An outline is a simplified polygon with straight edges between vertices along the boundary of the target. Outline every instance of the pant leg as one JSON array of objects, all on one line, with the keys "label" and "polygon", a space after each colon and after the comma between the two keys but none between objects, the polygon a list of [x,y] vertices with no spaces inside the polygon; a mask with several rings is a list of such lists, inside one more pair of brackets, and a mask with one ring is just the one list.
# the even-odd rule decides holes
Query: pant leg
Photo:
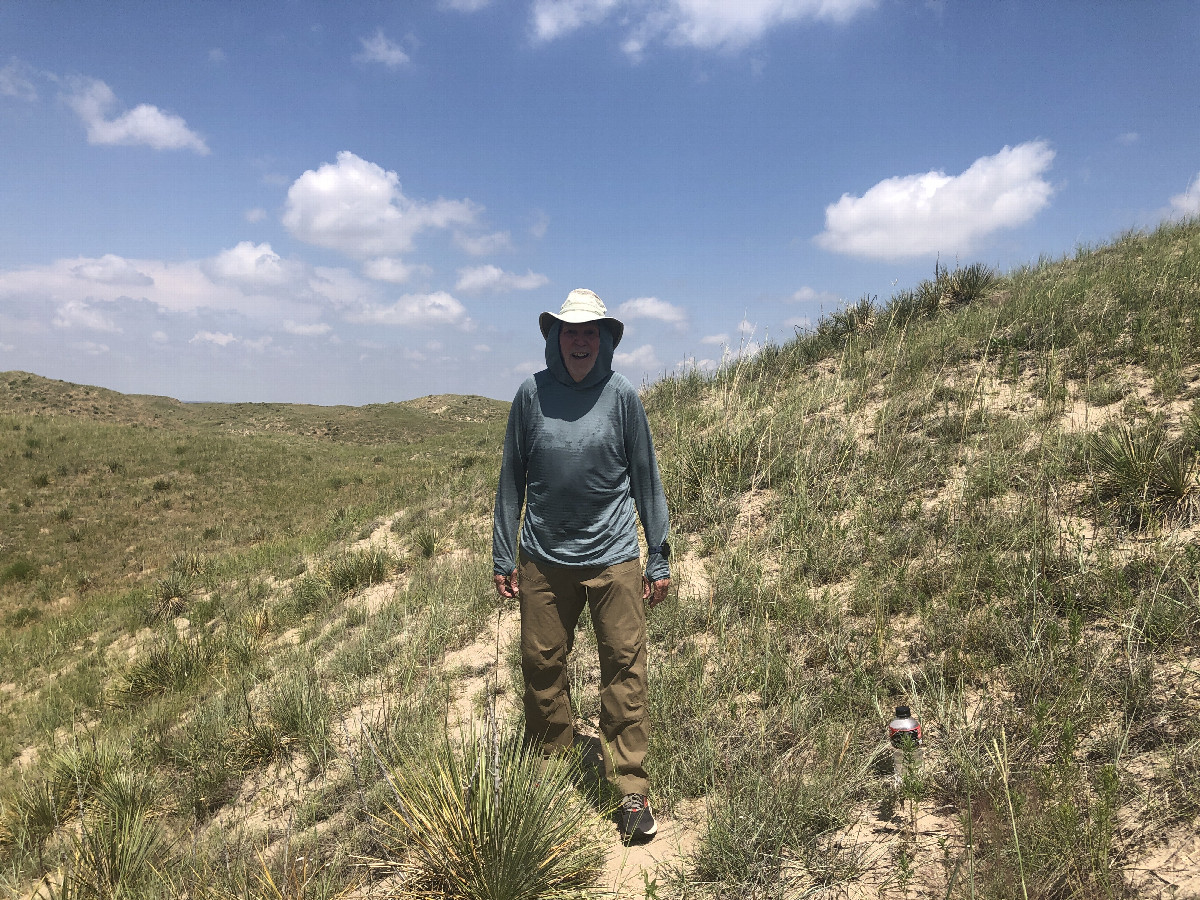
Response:
[{"label": "pant leg", "polygon": [[642,568],[638,559],[604,569],[585,582],[600,658],[600,721],[607,777],[621,793],[648,793],[649,781],[644,765],[649,733],[646,667],[646,617],[642,589]]},{"label": "pant leg", "polygon": [[521,650],[527,742],[548,757],[571,747],[574,737],[574,716],[568,692],[567,656],[573,643],[574,632],[586,600],[586,592],[578,579],[581,571],[544,565],[522,556],[519,565],[519,598],[521,614]]}]

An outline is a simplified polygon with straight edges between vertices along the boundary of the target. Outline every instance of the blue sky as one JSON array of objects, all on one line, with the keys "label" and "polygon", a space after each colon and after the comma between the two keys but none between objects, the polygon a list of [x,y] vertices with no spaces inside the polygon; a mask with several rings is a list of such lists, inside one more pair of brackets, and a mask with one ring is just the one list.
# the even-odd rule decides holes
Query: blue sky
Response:
[{"label": "blue sky", "polygon": [[1004,270],[1107,241],[1124,231],[1200,213],[1200,5],[1193,2],[925,2],[890,0],[415,0],[403,2],[30,2],[0,1],[0,368],[180,399],[365,404],[450,392],[509,399],[522,379],[543,365],[537,314],[558,308],[572,287],[590,287],[627,326],[615,366],[637,384],[784,340],[844,303],[913,286],[943,264],[982,262]]}]

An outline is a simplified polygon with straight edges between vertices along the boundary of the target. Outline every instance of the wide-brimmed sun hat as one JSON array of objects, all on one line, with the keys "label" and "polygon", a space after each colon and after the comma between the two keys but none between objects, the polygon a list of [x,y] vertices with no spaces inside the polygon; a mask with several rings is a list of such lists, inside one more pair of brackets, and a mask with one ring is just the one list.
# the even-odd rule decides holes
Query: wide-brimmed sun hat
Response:
[{"label": "wide-brimmed sun hat", "polygon": [[570,292],[558,313],[544,312],[539,316],[539,324],[543,338],[547,337],[555,320],[566,323],[578,324],[583,322],[600,321],[608,327],[612,335],[614,348],[618,345],[623,335],[624,326],[622,322],[608,315],[605,305],[595,293],[586,289],[575,289]]}]

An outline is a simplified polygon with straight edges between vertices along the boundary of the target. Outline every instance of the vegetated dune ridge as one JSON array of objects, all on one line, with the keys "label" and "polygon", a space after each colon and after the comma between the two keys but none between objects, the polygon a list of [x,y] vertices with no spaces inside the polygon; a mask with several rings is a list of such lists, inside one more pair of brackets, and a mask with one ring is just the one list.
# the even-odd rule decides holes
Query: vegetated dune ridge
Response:
[{"label": "vegetated dune ridge", "polygon": [[[977,265],[944,272],[883,302],[869,297],[823,319],[812,332],[711,373],[683,373],[645,391],[675,531],[675,597],[651,615],[651,707],[658,841],[626,851],[603,821],[581,837],[607,851],[602,868],[563,875],[564,896],[587,882],[623,897],[1192,897],[1200,895],[1200,505],[1200,225],[1173,225],[1001,275]],[[41,880],[82,896],[236,897],[456,895],[390,813],[410,774],[431,771],[441,742],[513,730],[520,721],[515,609],[497,609],[490,592],[490,516],[506,406],[477,398],[445,397],[365,408],[193,403],[123,395],[12,372],[0,374],[0,804],[0,885],[28,897]],[[592,780],[598,707],[593,638],[583,629],[573,665],[572,700],[580,719],[583,795],[601,811],[609,800]],[[900,702],[925,723],[925,765],[897,786],[882,731]]]}]

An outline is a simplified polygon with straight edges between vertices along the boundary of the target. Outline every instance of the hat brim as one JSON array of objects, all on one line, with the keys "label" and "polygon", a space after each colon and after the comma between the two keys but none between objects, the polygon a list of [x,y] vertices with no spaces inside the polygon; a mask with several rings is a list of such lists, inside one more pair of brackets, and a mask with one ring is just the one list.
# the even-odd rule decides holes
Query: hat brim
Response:
[{"label": "hat brim", "polygon": [[622,322],[612,317],[598,317],[582,311],[569,311],[561,314],[549,312],[543,312],[539,318],[539,325],[543,338],[547,338],[550,330],[555,321],[572,324],[580,324],[586,322],[600,322],[606,324],[612,335],[614,348],[619,344],[623,334],[624,326]]}]

